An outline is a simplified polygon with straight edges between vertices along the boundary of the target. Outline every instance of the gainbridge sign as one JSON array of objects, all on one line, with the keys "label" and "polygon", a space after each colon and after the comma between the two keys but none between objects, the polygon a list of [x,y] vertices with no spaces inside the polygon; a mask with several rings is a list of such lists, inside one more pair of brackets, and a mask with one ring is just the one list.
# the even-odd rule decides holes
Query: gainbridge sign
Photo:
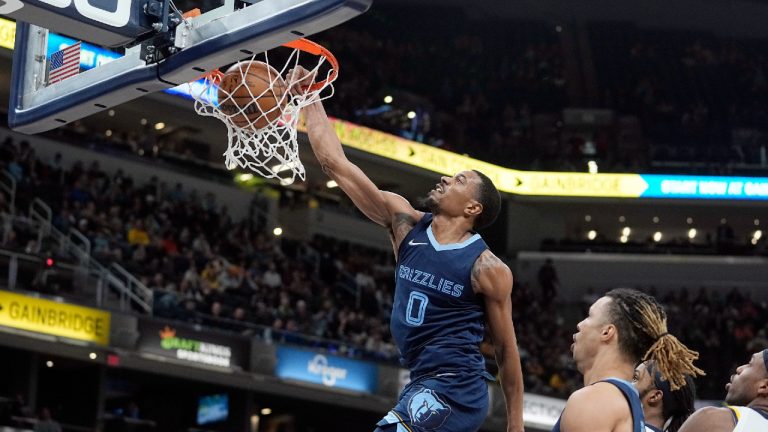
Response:
[{"label": "gainbridge sign", "polygon": [[109,345],[110,323],[110,313],[105,311],[26,296],[5,291],[0,291],[0,325],[35,332],[85,341],[103,345]]},{"label": "gainbridge sign", "polygon": [[[602,174],[526,171],[514,170],[451,152],[337,119],[331,119],[338,137],[345,146],[441,174],[452,175],[465,169],[478,169],[490,177],[501,191],[517,195],[575,197],[620,198],[716,199],[733,200],[768,200],[768,178],[750,177],[695,176],[631,174]],[[306,127],[301,123],[298,130],[306,133]]]}]

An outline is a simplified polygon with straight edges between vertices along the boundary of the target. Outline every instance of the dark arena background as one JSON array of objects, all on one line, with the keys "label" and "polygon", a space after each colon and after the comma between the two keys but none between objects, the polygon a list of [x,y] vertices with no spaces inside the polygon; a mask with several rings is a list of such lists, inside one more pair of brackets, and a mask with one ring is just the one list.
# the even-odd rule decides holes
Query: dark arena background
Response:
[{"label": "dark arena background", "polygon": [[[415,204],[444,175],[476,167],[490,176],[503,193],[500,219],[480,234],[514,273],[513,314],[524,375],[526,431],[550,431],[571,393],[583,385],[570,353],[571,336],[591,303],[610,288],[630,286],[653,295],[666,307],[670,331],[702,356],[697,364],[708,374],[697,379],[697,406],[721,405],[730,375],[755,352],[768,348],[768,256],[764,231],[768,218],[768,4],[764,0],[501,1],[376,0],[367,13],[310,37],[336,54],[340,67],[334,95],[324,103],[348,155],[381,189],[396,192]],[[307,179],[264,179],[245,170],[224,168],[227,131],[217,120],[196,115],[186,87],[150,94],[37,134],[18,133],[7,126],[16,22],[3,16],[0,21],[0,218],[0,431],[283,432],[372,431],[409,380],[389,333],[395,263],[386,231],[367,220],[323,172],[311,152],[304,127],[299,125],[299,149]],[[491,406],[482,431],[506,431],[505,403],[498,383],[489,383]],[[124,55],[125,49],[82,45],[80,73]],[[216,0],[175,1],[180,10],[217,8]],[[489,373],[497,374],[492,345],[482,344]],[[51,33],[47,41],[57,50],[75,40]]]}]

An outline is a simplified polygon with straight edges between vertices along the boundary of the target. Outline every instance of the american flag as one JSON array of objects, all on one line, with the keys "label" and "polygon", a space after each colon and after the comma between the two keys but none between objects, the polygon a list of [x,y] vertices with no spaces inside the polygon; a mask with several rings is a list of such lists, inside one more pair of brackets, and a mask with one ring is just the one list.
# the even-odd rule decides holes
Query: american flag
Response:
[{"label": "american flag", "polygon": [[81,42],[78,42],[54,53],[50,57],[50,63],[48,85],[64,80],[79,73],[80,59]]}]

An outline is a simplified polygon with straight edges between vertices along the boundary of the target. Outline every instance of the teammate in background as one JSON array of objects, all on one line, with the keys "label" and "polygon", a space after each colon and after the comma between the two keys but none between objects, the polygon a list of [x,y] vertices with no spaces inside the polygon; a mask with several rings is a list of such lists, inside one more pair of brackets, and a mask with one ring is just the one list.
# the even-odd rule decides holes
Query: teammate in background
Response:
[{"label": "teammate in background", "polygon": [[[430,213],[418,212],[401,196],[381,190],[355,165],[348,160],[321,103],[317,102],[304,109],[311,147],[325,173],[329,175],[369,219],[388,229],[397,262],[395,295],[390,324],[391,332],[401,354],[401,363],[411,371],[411,381],[401,393],[398,403],[377,425],[377,431],[442,431],[469,432],[478,430],[486,417],[489,403],[484,360],[479,349],[487,322],[493,339],[503,392],[507,403],[508,431],[523,431],[522,409],[523,385],[519,355],[512,319],[512,275],[509,267],[493,254],[475,230],[489,226],[496,218],[500,209],[500,195],[489,178],[475,170],[462,171],[451,177],[443,176],[424,200]],[[299,85],[307,85],[313,79],[303,68],[295,70],[303,80]]]},{"label": "teammate in background", "polygon": [[736,372],[726,386],[727,393],[725,401],[729,406],[724,408],[710,407],[703,408],[695,412],[683,425],[679,432],[763,432],[768,431],[768,348],[752,355],[748,363],[737,368]]},{"label": "teammate in background", "polygon": [[577,332],[573,337],[572,353],[578,369],[584,376],[584,387],[570,396],[553,432],[644,432],[645,428],[641,403],[638,392],[629,382],[633,377],[636,365],[645,360],[653,360],[661,374],[669,379],[671,389],[676,390],[685,384],[685,375],[703,375],[702,371],[693,365],[693,361],[698,358],[698,353],[691,351],[667,331],[666,313],[654,298],[638,291],[624,288],[612,290],[599,299],[591,306],[587,317],[577,325]]},{"label": "teammate in background", "polygon": [[685,384],[677,390],[671,390],[670,382],[664,379],[653,361],[647,361],[637,366],[633,380],[634,384],[639,394],[643,409],[646,432],[677,432],[688,417],[694,412],[695,390],[695,385],[691,376],[685,375]]}]

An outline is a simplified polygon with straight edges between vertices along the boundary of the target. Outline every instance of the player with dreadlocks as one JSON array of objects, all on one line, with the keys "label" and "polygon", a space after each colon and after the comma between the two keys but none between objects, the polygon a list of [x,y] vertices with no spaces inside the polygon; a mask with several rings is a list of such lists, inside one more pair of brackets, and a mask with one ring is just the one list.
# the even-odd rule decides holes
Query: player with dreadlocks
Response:
[{"label": "player with dreadlocks", "polygon": [[685,375],[703,375],[703,371],[693,365],[699,354],[690,350],[675,337],[668,333],[666,314],[661,306],[653,297],[632,289],[614,289],[599,299],[590,307],[588,316],[577,325],[577,332],[573,337],[574,342],[571,348],[578,369],[584,376],[584,387],[571,395],[561,416],[552,432],[644,432],[644,425],[642,407],[637,390],[630,383],[637,365],[643,361],[652,360],[662,375],[668,379],[672,390],[676,390],[685,384]]},{"label": "player with dreadlocks", "polygon": [[677,432],[688,417],[694,412],[695,388],[693,380],[689,375],[685,375],[685,385],[675,390],[671,390],[671,383],[663,377],[653,361],[649,360],[640,364],[636,369],[633,379],[634,384],[639,394],[643,409],[646,432]]}]

